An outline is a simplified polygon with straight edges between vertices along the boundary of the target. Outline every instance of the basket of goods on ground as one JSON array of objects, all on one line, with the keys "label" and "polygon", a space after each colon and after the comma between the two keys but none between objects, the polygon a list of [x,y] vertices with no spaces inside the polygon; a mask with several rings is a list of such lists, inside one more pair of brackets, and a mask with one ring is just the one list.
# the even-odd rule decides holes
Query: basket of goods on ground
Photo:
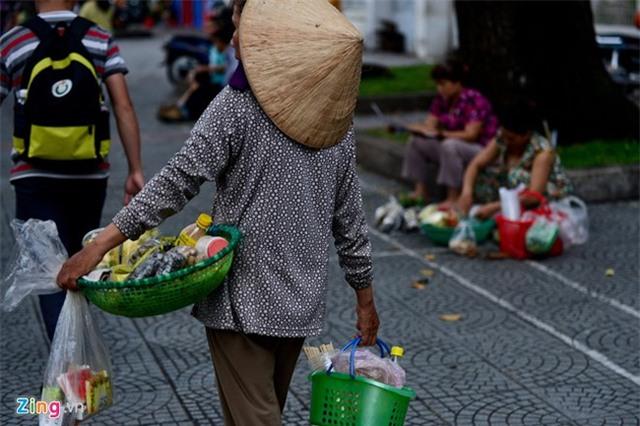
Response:
[{"label": "basket of goods on ground", "polygon": [[[450,210],[446,211],[440,210],[435,203],[424,208],[419,214],[420,225],[422,233],[431,241],[435,244],[446,246],[448,245],[460,220],[455,211]],[[480,220],[473,218],[469,220],[475,235],[475,239],[477,243],[481,243],[490,238],[495,227],[496,223],[493,219],[485,220]]]},{"label": "basket of goods on ground", "polygon": [[[109,313],[130,317],[152,316],[167,313],[195,303],[203,299],[222,283],[232,264],[234,253],[241,239],[241,232],[233,226],[227,225],[211,226],[211,218],[207,215],[201,215],[196,223],[184,230],[178,238],[160,236],[157,230],[148,231],[135,241],[129,240],[108,253],[96,270],[79,280],[78,286],[92,303]],[[100,230],[96,230],[85,237],[85,243],[89,242]]]},{"label": "basket of goods on ground", "polygon": [[[397,359],[402,356],[403,350],[400,346],[391,349],[381,340],[376,341],[381,351],[379,356],[365,348],[357,347],[362,339],[356,338],[350,342],[340,351],[334,351],[332,345],[321,345],[321,349],[311,354],[312,347],[306,347],[305,352],[314,371],[309,377],[312,385],[312,398],[310,410],[310,424],[315,425],[351,425],[356,426],[373,425],[400,426],[404,423],[410,401],[417,396],[413,390],[405,386],[405,372],[399,365]],[[323,350],[322,346],[330,346],[330,350]]]}]

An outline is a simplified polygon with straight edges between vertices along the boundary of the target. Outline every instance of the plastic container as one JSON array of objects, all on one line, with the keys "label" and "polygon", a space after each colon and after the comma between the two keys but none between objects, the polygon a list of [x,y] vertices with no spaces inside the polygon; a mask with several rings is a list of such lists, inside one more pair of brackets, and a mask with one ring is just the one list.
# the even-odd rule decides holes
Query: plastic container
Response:
[{"label": "plastic container", "polygon": [[527,259],[530,255],[526,248],[526,233],[535,220],[509,220],[500,214],[496,218],[500,239],[500,251],[516,259]]},{"label": "plastic container", "polygon": [[198,240],[205,235],[207,230],[212,224],[212,218],[209,214],[202,213],[197,218],[196,222],[184,228],[180,233],[176,242],[176,245],[180,245],[194,247],[196,246]]},{"label": "plastic container", "polygon": [[198,240],[195,247],[198,255],[198,260],[206,259],[213,256],[223,249],[228,245],[228,241],[221,237],[213,236],[204,236]]},{"label": "plastic container", "polygon": [[391,349],[390,354],[392,358],[393,361],[397,363],[399,358],[402,358],[404,355],[404,348],[399,346],[393,346]]},{"label": "plastic container", "polygon": [[[447,247],[456,227],[441,227],[429,224],[421,224],[421,232],[428,237],[431,242],[438,245],[445,246]],[[487,240],[491,236],[491,232],[497,223],[492,219],[488,220],[482,221],[472,220],[472,225],[476,238],[476,242],[479,244]]]},{"label": "plastic container", "polygon": [[358,343],[353,347],[350,374],[321,371],[314,372],[308,377],[312,384],[312,398],[310,410],[310,424],[320,426],[339,425],[362,426],[380,425],[389,426],[403,426],[410,401],[417,396],[412,389],[406,387],[400,388],[384,384],[374,380],[355,375],[353,363],[353,354]]},{"label": "plastic container", "polygon": [[234,252],[241,239],[241,232],[236,228],[229,225],[220,225],[209,228],[209,235],[224,237],[230,244],[214,256],[199,262],[194,265],[168,274],[136,280],[130,280],[122,282],[108,281],[89,281],[85,279],[80,279],[77,284],[86,297],[98,307],[112,314],[130,317],[139,317],[163,314],[182,308],[200,301],[222,284],[232,264]]},{"label": "plastic container", "polygon": [[[515,221],[504,218],[501,214],[496,217],[500,239],[500,251],[515,259],[525,259],[535,256],[526,249],[526,236],[527,232],[534,222],[534,219],[516,220]],[[561,238],[557,238],[547,255],[550,256],[557,256],[563,253],[563,243]]]}]

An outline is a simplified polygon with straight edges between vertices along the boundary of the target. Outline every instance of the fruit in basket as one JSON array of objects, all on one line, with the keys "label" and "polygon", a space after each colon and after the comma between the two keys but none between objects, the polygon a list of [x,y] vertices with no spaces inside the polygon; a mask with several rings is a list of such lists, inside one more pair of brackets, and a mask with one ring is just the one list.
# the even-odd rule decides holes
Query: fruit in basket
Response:
[{"label": "fruit in basket", "polygon": [[110,280],[119,282],[126,281],[129,277],[132,271],[129,265],[124,264],[120,264],[112,267],[111,269]]},{"label": "fruit in basket", "polygon": [[420,223],[423,225],[427,224],[438,227],[455,228],[459,222],[459,218],[456,212],[452,210],[444,211],[439,209],[438,204],[431,204],[420,211],[419,216]]},{"label": "fruit in basket", "polygon": [[419,220],[421,224],[428,224],[436,226],[443,226],[445,213],[438,210],[438,206],[435,204],[431,204],[420,211],[419,216]]},{"label": "fruit in basket", "polygon": [[445,213],[443,221],[445,227],[455,228],[458,224],[459,220],[458,216],[456,212],[452,210],[450,210],[446,212]]}]

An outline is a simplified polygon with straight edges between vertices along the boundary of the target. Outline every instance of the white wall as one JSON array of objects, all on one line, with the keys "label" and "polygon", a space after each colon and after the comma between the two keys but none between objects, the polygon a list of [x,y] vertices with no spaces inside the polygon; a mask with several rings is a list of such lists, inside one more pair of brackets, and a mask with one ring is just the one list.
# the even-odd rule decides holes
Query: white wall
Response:
[{"label": "white wall", "polygon": [[365,37],[365,46],[369,49],[376,49],[376,30],[379,29],[381,20],[390,20],[396,23],[398,31],[405,36],[405,49],[409,53],[430,61],[440,61],[456,44],[456,27],[452,0],[343,0],[342,5],[345,15],[358,27]]}]

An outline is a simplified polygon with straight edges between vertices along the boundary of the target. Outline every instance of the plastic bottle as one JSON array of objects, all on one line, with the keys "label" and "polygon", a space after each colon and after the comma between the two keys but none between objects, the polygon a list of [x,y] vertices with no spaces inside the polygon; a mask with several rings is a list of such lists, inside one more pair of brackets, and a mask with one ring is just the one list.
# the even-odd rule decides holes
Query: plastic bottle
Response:
[{"label": "plastic bottle", "polygon": [[404,351],[403,347],[399,346],[393,346],[390,352],[391,358],[393,362],[398,363],[398,359],[403,357],[404,353]]},{"label": "plastic bottle", "polygon": [[205,236],[199,239],[195,247],[197,251],[198,255],[198,260],[202,260],[213,256],[223,249],[228,246],[228,241],[221,237],[215,236]]},{"label": "plastic bottle", "polygon": [[212,218],[210,215],[202,213],[197,218],[196,222],[184,228],[180,233],[177,240],[176,245],[195,247],[198,239],[206,235],[206,231],[212,223]]}]

